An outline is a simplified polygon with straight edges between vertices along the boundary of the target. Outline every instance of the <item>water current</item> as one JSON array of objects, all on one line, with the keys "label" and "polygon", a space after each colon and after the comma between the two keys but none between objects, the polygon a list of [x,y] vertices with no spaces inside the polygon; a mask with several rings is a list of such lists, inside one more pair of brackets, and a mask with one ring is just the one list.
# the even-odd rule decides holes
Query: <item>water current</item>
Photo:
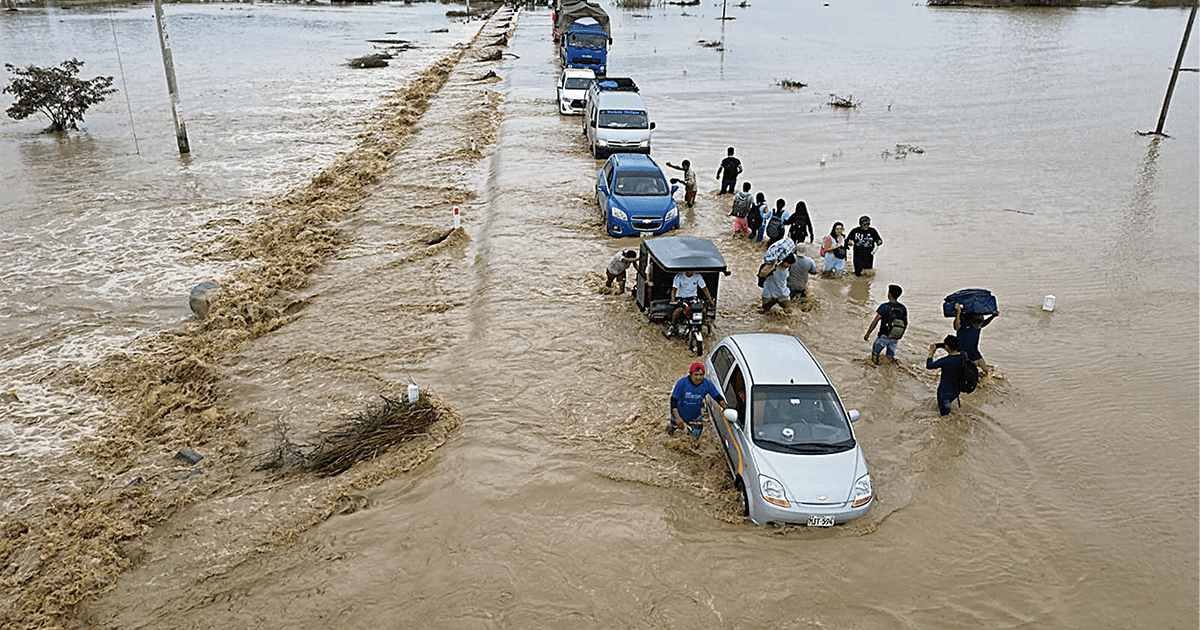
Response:
[{"label": "water current", "polygon": [[[334,253],[281,301],[295,306],[285,324],[221,356],[213,389],[240,437],[210,448],[202,483],[175,481],[159,495],[181,508],[127,536],[120,579],[57,618],[103,627],[372,627],[1189,628],[1197,626],[1200,548],[1200,93],[1194,72],[1180,75],[1163,139],[1136,134],[1154,128],[1187,14],[1179,9],[933,9],[896,0],[871,3],[756,0],[743,7],[712,4],[610,10],[614,33],[609,74],[636,78],[656,126],[653,157],[696,164],[701,191],[680,232],[714,240],[733,270],[721,283],[716,335],[765,330],[802,337],[862,419],[856,424],[878,495],[869,516],[835,529],[758,528],[742,520],[716,442],[667,440],[661,424],[666,393],[693,357],[646,322],[629,297],[605,294],[601,269],[610,255],[637,242],[605,237],[593,193],[597,162],[586,153],[578,119],[554,111],[556,60],[548,9],[528,9],[486,26],[475,41],[510,36],[503,61],[482,63],[467,51],[404,145],[341,210]],[[449,5],[168,5],[168,20],[193,154],[177,156],[150,7],[28,9],[0,20],[0,48],[7,63],[48,65],[78,55],[86,76],[123,74],[122,93],[90,112],[83,133],[40,135],[39,121],[0,121],[0,317],[2,390],[0,493],[9,538],[48,502],[177,468],[169,441],[110,480],[79,455],[124,411],[85,382],[112,353],[153,354],[138,339],[190,325],[185,295],[194,283],[246,271],[256,220],[274,221],[277,201],[381,131],[374,125],[404,110],[393,95],[482,28],[444,17]],[[734,146],[756,191],[809,205],[818,235],[867,213],[884,238],[874,276],[814,280],[807,309],[762,316],[752,275],[763,248],[730,236],[727,201],[713,176],[727,146]],[[240,457],[268,449],[279,426],[307,435],[411,379],[458,409],[462,425],[333,480],[280,480],[252,472]],[[924,351],[951,328],[940,312],[943,295],[975,285],[995,292],[1003,315],[984,331],[981,349],[997,373],[947,418],[938,417]],[[889,283],[902,284],[912,323],[895,365],[872,366],[862,336]],[[388,68],[363,72],[343,65],[383,38],[414,41]],[[452,204],[462,207],[464,234],[427,246],[450,226]],[[829,108],[831,93],[861,101],[855,110]],[[28,578],[25,558],[4,579]],[[923,149],[897,158],[898,143]],[[1183,65],[1199,66],[1194,45]]]}]

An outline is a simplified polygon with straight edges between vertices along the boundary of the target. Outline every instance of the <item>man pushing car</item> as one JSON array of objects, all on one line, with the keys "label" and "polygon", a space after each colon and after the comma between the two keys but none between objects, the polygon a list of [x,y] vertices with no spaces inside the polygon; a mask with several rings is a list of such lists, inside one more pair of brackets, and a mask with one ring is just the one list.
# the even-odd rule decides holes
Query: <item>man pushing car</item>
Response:
[{"label": "man pushing car", "polygon": [[672,435],[680,425],[684,428],[686,433],[698,439],[703,429],[701,413],[705,396],[709,396],[724,410],[729,408],[720,392],[712,382],[705,378],[705,367],[703,363],[697,362],[691,365],[688,375],[680,378],[675,384],[670,397],[670,416],[667,431]]}]

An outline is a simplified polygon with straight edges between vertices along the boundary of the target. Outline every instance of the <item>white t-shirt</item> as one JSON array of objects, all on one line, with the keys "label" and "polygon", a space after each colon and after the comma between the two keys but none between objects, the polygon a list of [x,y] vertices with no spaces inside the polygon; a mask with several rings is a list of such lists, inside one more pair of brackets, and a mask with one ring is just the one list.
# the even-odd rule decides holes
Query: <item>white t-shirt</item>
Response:
[{"label": "white t-shirt", "polygon": [[673,287],[676,291],[676,298],[686,298],[697,297],[699,289],[707,287],[702,276],[698,273],[694,273],[690,278],[684,273],[676,273],[673,283]]}]

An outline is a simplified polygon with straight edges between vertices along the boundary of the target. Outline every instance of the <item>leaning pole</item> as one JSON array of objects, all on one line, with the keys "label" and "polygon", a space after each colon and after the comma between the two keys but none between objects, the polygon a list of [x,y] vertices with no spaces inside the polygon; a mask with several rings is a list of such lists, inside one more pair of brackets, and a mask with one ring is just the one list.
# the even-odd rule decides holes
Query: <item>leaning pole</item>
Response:
[{"label": "leaning pole", "polygon": [[1193,3],[1190,13],[1186,29],[1185,29],[1173,71],[1168,87],[1161,112],[1155,132],[1156,135],[1162,135],[1162,132],[1175,85],[1186,49],[1190,33],[1193,26],[1200,1]]},{"label": "leaning pole", "polygon": [[169,38],[166,32],[163,17],[162,0],[154,0],[155,15],[162,53],[166,76],[171,102],[175,130],[180,154],[188,154],[190,150],[186,129],[186,125],[179,113],[179,99],[171,51],[169,45]]}]

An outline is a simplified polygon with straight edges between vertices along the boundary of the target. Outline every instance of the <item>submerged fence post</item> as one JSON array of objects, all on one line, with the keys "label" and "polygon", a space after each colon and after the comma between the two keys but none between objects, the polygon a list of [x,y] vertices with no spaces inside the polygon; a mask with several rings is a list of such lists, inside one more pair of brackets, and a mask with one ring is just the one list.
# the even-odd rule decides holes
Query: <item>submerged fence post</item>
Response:
[{"label": "submerged fence post", "polygon": [[1162,132],[1177,78],[1179,73],[1191,30],[1196,16],[1198,6],[1200,6],[1200,0],[1193,3],[1186,28],[1184,33],[1167,91],[1164,102],[1155,132],[1156,135],[1162,135]]},{"label": "submerged fence post", "polygon": [[190,148],[186,130],[186,126],[179,113],[179,99],[171,52],[163,19],[162,0],[154,0],[155,15],[171,102],[174,123],[180,155],[190,153]]}]

